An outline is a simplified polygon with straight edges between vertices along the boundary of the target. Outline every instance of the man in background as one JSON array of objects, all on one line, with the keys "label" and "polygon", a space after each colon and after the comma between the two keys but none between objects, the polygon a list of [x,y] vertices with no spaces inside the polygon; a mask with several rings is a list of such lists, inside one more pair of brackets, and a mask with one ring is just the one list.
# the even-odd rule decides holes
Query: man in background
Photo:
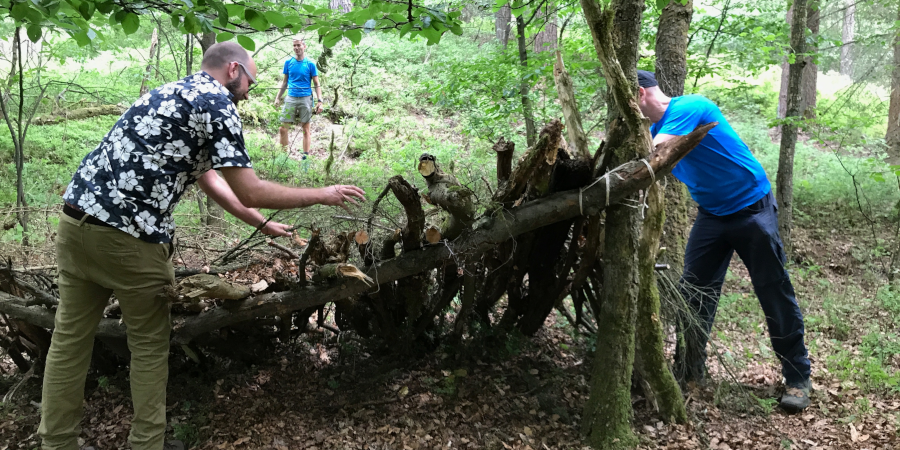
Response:
[{"label": "man in background", "polygon": [[[288,225],[268,221],[256,208],[288,209],[318,204],[338,206],[363,198],[364,192],[353,185],[311,189],[294,188],[260,180],[254,172],[245,144],[236,103],[247,98],[258,71],[251,57],[237,43],[225,42],[211,46],[205,53],[200,72],[154,90],[138,99],[124,114],[96,148],[83,159],[64,195],[64,205],[56,238],[60,297],[44,378],[39,432],[44,450],[77,450],[86,376],[90,364],[94,337],[112,293],[118,300],[131,353],[130,378],[134,415],[128,440],[134,450],[184,449],[179,441],[164,442],[166,423],[166,392],[171,325],[169,301],[159,294],[175,282],[172,262],[175,206],[189,185],[196,182],[206,194],[239,219],[270,236],[290,236]],[[221,170],[224,180],[214,171]]]},{"label": "man in background", "polygon": [[685,327],[685,346],[676,355],[676,374],[681,381],[701,381],[705,376],[706,348],[728,266],[735,251],[747,267],[755,291],[765,315],[772,346],[781,363],[786,386],[780,405],[789,412],[799,412],[810,404],[810,364],[804,341],[804,322],[789,275],[785,268],[786,258],[778,231],[777,206],[765,171],[733,129],[715,104],[699,94],[670,98],[659,89],[654,73],[638,70],[639,106],[652,123],[651,130],[654,145],[688,134],[699,125],[714,122],[719,123],[671,172],[685,184],[698,205],[698,213],[686,247],[682,285],[683,296],[699,321]]},{"label": "man in background", "polygon": [[[285,61],[283,71],[284,77],[279,91],[274,102],[276,108],[281,102],[286,90],[288,95],[284,102],[281,117],[282,125],[279,130],[280,142],[283,149],[287,150],[289,142],[288,137],[293,124],[300,122],[303,134],[303,159],[308,156],[311,145],[311,138],[310,123],[313,111],[317,114],[322,111],[322,99],[321,88],[315,63],[306,57],[306,44],[302,36],[294,37],[293,44],[295,57]],[[312,96],[311,83],[316,87],[316,97],[315,102]]]}]

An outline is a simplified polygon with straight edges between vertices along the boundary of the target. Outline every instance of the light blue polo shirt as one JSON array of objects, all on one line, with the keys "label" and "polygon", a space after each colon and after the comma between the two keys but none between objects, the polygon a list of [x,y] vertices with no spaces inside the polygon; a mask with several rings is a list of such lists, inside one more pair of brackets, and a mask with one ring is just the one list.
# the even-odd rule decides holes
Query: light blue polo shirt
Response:
[{"label": "light blue polo shirt", "polygon": [[288,83],[288,95],[292,97],[306,97],[311,95],[311,78],[317,76],[317,69],[315,63],[306,58],[299,62],[296,58],[289,58],[284,65],[283,74],[287,75]]},{"label": "light blue polo shirt", "polygon": [[736,212],[754,203],[770,192],[771,185],[762,166],[739,137],[714,103],[699,94],[672,98],[661,120],[650,127],[653,138],[659,133],[680,136],[690,134],[698,125],[714,122],[720,123],[672,170],[672,174],[686,185],[695,201],[703,208],[712,214],[722,216]]}]

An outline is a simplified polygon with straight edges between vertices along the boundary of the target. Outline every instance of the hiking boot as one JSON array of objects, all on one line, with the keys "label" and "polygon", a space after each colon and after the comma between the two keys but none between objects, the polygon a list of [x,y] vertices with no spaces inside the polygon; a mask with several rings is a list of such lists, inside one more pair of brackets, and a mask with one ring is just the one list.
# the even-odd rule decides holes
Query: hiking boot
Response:
[{"label": "hiking boot", "polygon": [[808,379],[803,381],[795,383],[790,383],[786,384],[786,390],[780,401],[780,407],[789,413],[797,413],[808,407],[810,403],[810,399],[811,381]]},{"label": "hiking boot", "polygon": [[171,441],[166,441],[164,444],[163,450],[185,450],[185,446],[182,441],[178,440],[169,440]]}]

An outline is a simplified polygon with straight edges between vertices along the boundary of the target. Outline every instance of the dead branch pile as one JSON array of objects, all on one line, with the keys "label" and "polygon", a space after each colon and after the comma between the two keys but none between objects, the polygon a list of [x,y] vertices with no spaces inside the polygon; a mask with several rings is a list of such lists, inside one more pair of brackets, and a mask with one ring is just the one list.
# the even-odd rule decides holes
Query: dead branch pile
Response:
[{"label": "dead branch pile", "polygon": [[[164,294],[173,302],[173,344],[183,346],[228,329],[262,327],[285,338],[305,329],[312,314],[318,310],[321,327],[323,305],[334,304],[335,320],[341,330],[352,330],[362,337],[377,337],[386,342],[410,344],[447,333],[459,339],[474,320],[505,333],[515,328],[528,336],[538,331],[554,307],[585,332],[595,333],[604,263],[602,246],[604,230],[601,213],[609,204],[627,203],[640,209],[647,186],[669,172],[716,124],[703,125],[690,134],[662,144],[644,161],[632,161],[616,168],[604,167],[605,154],[620,144],[625,126],[613,124],[608,140],[592,155],[567,150],[560,121],[545,125],[536,144],[512,167],[513,144],[501,139],[495,146],[498,179],[489,202],[475,203],[472,192],[442,168],[434,156],[423,154],[417,162],[428,192],[421,192],[400,176],[391,177],[372,210],[390,193],[403,207],[405,219],[397,230],[374,230],[371,218],[363,230],[328,235],[317,229],[299,253],[274,244],[295,270],[275,271],[275,283],[234,284],[220,274],[184,271],[175,287]],[[53,277],[40,272],[14,271],[11,261],[0,267],[0,317],[11,332],[0,337],[0,346],[24,369],[47,351],[57,298]],[[124,342],[125,331],[113,299],[96,334],[103,340]],[[430,224],[422,200],[441,208],[442,221]],[[574,304],[574,315],[561,303],[570,296]]]}]

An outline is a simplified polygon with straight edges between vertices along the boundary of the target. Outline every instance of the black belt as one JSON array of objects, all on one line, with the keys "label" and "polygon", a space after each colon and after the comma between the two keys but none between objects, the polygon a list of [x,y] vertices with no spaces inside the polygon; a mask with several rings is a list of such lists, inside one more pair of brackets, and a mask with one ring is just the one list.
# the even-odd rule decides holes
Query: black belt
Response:
[{"label": "black belt", "polygon": [[63,213],[72,218],[81,221],[83,217],[88,216],[83,222],[90,224],[114,228],[113,226],[102,221],[98,219],[72,207],[68,204],[64,204]]}]

